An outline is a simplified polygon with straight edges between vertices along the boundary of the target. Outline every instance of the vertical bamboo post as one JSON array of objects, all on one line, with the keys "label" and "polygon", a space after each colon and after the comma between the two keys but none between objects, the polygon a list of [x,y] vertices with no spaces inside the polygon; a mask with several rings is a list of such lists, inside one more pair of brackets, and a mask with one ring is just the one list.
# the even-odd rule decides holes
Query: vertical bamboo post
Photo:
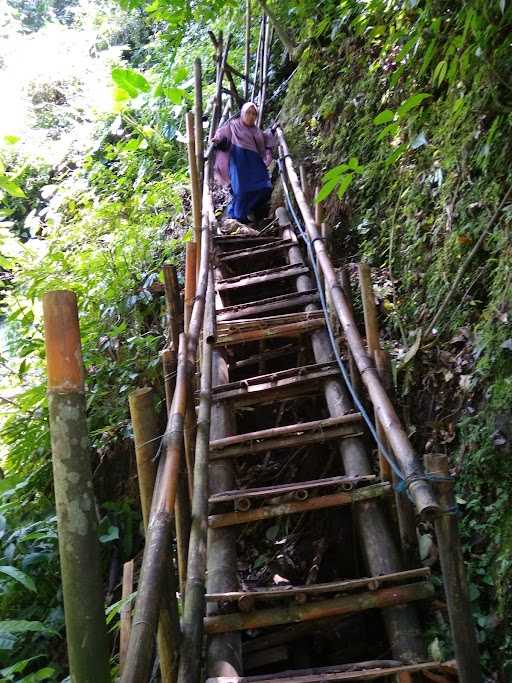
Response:
[{"label": "vertical bamboo post", "polygon": [[[188,484],[186,468],[182,465],[179,475],[179,479],[174,510],[175,514],[175,524],[179,583],[180,593],[184,595],[186,583],[186,574],[189,538],[190,532],[190,502],[188,494]],[[163,364],[167,420],[169,417],[176,384],[177,355],[168,349],[164,349],[161,353]]]},{"label": "vertical bamboo post", "polygon": [[199,260],[201,237],[201,196],[196,158],[195,136],[194,113],[189,111],[186,117],[187,139],[189,168],[191,184],[192,206],[194,237],[196,245],[196,273],[199,268]]},{"label": "vertical bamboo post", "polygon": [[195,147],[200,188],[203,184],[204,166],[204,145],[203,122],[202,84],[202,66],[200,57],[195,59],[194,66],[194,96],[195,130]]},{"label": "vertical bamboo post", "polygon": [[178,348],[180,330],[182,317],[180,307],[179,286],[177,276],[176,267],[171,264],[167,263],[163,265],[164,288],[167,310],[169,333],[169,339],[173,347],[176,353]]},{"label": "vertical bamboo post", "polygon": [[263,47],[264,31],[265,20],[263,15],[260,21],[260,30],[258,42],[255,64],[253,76],[253,82],[251,96],[251,101],[254,102],[257,90],[258,77],[262,56]]},{"label": "vertical bamboo post", "polygon": [[453,483],[450,479],[448,458],[441,454],[427,454],[425,458],[426,471],[441,478],[437,485],[438,494],[444,513],[435,519],[435,527],[447,604],[460,683],[478,683],[482,680],[477,640],[473,622],[457,520],[455,513],[455,499],[453,491]]},{"label": "vertical bamboo post", "polygon": [[[310,202],[310,190],[305,168],[304,164],[299,164],[299,174],[301,186],[307,201]],[[316,225],[320,230],[321,221]],[[315,208],[315,221],[316,219],[316,209],[319,205],[317,204]]]},{"label": "vertical bamboo post", "polygon": [[184,330],[186,334],[189,328],[196,290],[196,271],[197,249],[197,242],[186,242],[185,272],[184,312]]},{"label": "vertical bamboo post", "polygon": [[244,71],[244,100],[248,101],[249,81],[250,60],[251,26],[251,0],[246,0],[245,28],[246,32],[245,48]]},{"label": "vertical bamboo post", "polygon": [[155,404],[156,398],[155,393],[151,387],[143,387],[135,390],[129,394],[128,398],[133,431],[140,497],[144,526],[145,530],[149,522],[150,511],[156,474],[156,458],[158,453],[161,434],[161,426],[155,410]]},{"label": "vertical bamboo post", "polygon": [[[416,566],[418,561],[417,542],[416,523],[414,507],[408,497],[395,490],[394,495],[399,531],[401,545],[402,555],[406,568],[412,568]],[[376,367],[385,389],[391,398],[393,395],[393,386],[391,374],[391,365],[389,355],[386,351],[378,350],[374,354]],[[383,460],[387,466],[388,473],[381,471],[381,477],[386,476],[396,487],[399,483],[398,479],[391,469],[388,462],[381,458],[381,464]],[[380,429],[378,433],[383,442],[390,451],[389,444],[386,436],[384,430]]]},{"label": "vertical bamboo post", "polygon": [[109,652],[105,620],[95,502],[88,446],[84,378],[76,295],[69,291],[54,291],[44,294],[43,303],[47,365],[49,416],[52,450],[52,458],[58,527],[59,549],[69,662],[72,679],[78,683],[107,683],[110,679]]},{"label": "vertical bamboo post", "polygon": [[119,658],[119,663],[120,671],[123,671],[130,634],[131,626],[131,601],[127,600],[133,591],[133,580],[134,562],[131,560],[123,564],[122,589],[122,593],[121,598],[123,602],[120,613],[120,635]]}]

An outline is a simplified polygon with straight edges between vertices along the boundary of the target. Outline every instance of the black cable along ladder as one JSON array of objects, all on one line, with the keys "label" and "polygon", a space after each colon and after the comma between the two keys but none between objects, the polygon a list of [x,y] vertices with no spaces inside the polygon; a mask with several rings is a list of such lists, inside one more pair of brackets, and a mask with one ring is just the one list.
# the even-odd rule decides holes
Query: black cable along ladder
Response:
[{"label": "black cable along ladder", "polygon": [[[170,494],[172,512],[180,487],[172,481],[184,459],[184,423],[198,421],[193,455],[185,438],[191,486],[192,516],[183,616],[175,633],[181,640],[179,660],[177,643],[170,673],[161,680],[218,683],[312,683],[332,681],[425,681],[477,683],[480,677],[459,546],[449,547],[458,539],[445,457],[430,457],[430,474],[425,474],[387,394],[383,380],[354,323],[347,290],[340,285],[298,177],[281,128],[277,127],[280,175],[285,205],[277,209],[274,225],[266,226],[259,236],[223,234],[216,219],[211,198],[211,153],[197,175],[204,178],[201,225],[196,225],[196,242],[201,242],[197,287],[186,331],[180,338],[176,387],[163,447],[130,641],[121,681],[148,681],[150,657],[160,613],[159,648],[164,614],[173,612],[168,573],[160,571],[168,541],[158,541],[155,526],[162,499]],[[353,531],[341,553],[356,553],[359,573],[318,582],[313,574],[301,586],[280,580],[276,585],[239,587],[237,534],[257,523],[328,510],[335,525],[348,519]],[[418,603],[432,600],[434,592],[429,569],[404,562],[410,549],[399,545],[408,527],[415,543],[415,515],[435,522],[457,661],[439,662],[428,659]],[[350,645],[352,623],[358,640],[362,627],[375,641],[352,649],[365,652],[365,661],[318,662],[321,656],[309,648],[345,623],[344,637]],[[214,39],[217,51],[217,89],[209,141],[221,116],[223,76],[228,75],[232,98],[236,85],[227,58],[230,40]],[[299,451],[313,474],[306,480],[295,477],[265,484],[265,463],[287,462]],[[368,446],[368,432],[375,437],[381,455],[389,464],[392,473],[379,478]],[[267,65],[271,43],[268,21],[262,21],[258,61]],[[259,71],[253,79],[265,93],[266,72]],[[241,465],[248,484],[237,487],[237,470]],[[171,340],[178,353],[175,306]],[[331,319],[342,328],[341,352]],[[375,412],[377,427],[369,420],[366,404]],[[366,387],[364,402],[353,386]],[[201,354],[194,332],[202,330]],[[299,417],[291,424],[281,423],[290,415]],[[195,408],[190,387],[196,381]],[[327,460],[336,472],[325,473]],[[196,119],[202,103],[196,101]],[[229,114],[229,99],[222,118]],[[344,369],[350,359],[351,373]]]}]

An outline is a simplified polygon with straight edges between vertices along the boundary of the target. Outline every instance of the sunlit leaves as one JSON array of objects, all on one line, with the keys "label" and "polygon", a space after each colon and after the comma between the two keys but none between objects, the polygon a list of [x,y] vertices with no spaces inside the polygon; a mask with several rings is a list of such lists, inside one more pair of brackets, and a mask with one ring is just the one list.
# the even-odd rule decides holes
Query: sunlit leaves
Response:
[{"label": "sunlit leaves", "polygon": [[20,198],[24,198],[26,196],[24,191],[12,180],[6,175],[0,175],[0,189],[4,190],[8,194],[14,197]]},{"label": "sunlit leaves", "polygon": [[360,164],[354,156],[347,163],[343,163],[329,170],[323,177],[323,184],[315,200],[317,204],[325,200],[337,187],[337,196],[341,200],[352,183],[355,174],[362,174],[364,171],[364,166]]},{"label": "sunlit leaves", "polygon": [[112,70],[112,78],[115,84],[122,90],[126,92],[129,97],[135,97],[144,92],[148,92],[150,89],[150,85],[144,76],[135,70],[130,68],[114,67]]}]

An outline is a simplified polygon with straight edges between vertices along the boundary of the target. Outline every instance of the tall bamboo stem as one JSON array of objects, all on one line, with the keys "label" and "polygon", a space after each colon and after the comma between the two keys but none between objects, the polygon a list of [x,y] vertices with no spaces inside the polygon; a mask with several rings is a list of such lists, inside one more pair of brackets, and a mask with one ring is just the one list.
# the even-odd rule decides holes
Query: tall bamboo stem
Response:
[{"label": "tall bamboo stem", "polygon": [[244,81],[244,100],[248,101],[249,81],[250,60],[251,28],[251,0],[246,0],[245,30],[246,31],[245,48],[244,71],[245,80]]},{"label": "tall bamboo stem", "polygon": [[185,272],[184,314],[184,329],[185,333],[188,333],[194,302],[196,291],[196,271],[197,249],[197,242],[186,242],[186,249]]},{"label": "tall bamboo stem", "polygon": [[169,334],[169,339],[175,353],[177,353],[179,339],[180,329],[182,321],[178,282],[176,268],[174,265],[166,263],[163,266],[164,287],[167,310]]},{"label": "tall bamboo stem", "polygon": [[194,66],[194,100],[195,122],[195,145],[196,151],[197,167],[199,178],[199,184],[201,188],[203,183],[204,163],[204,144],[203,121],[202,85],[202,66],[200,57],[195,59]]},{"label": "tall bamboo stem", "polygon": [[134,561],[131,560],[123,564],[122,589],[122,593],[121,598],[123,602],[120,614],[120,634],[119,657],[119,666],[121,673],[124,667],[130,634],[131,628],[131,604],[128,599],[133,591],[133,579]]},{"label": "tall bamboo stem", "polygon": [[196,246],[196,273],[199,268],[199,262],[201,235],[201,196],[199,182],[199,177],[196,159],[195,132],[194,116],[193,112],[188,112],[186,118],[188,156],[191,185],[192,204],[194,239]]},{"label": "tall bamboo stem", "polygon": [[444,514],[435,519],[435,526],[446,598],[460,683],[478,683],[482,680],[477,640],[473,622],[457,520],[455,515],[456,505],[453,489],[453,483],[450,479],[449,464],[446,455],[429,454],[425,456],[427,470],[432,474],[441,478],[438,484],[438,493],[440,501],[444,508]]},{"label": "tall bamboo stem", "polygon": [[254,102],[257,91],[257,87],[259,71],[262,58],[263,46],[265,23],[265,19],[262,15],[260,22],[260,29],[255,63],[251,96],[251,101]]},{"label": "tall bamboo stem", "polygon": [[427,516],[433,516],[439,512],[439,507],[429,483],[424,477],[423,469],[391,402],[385,391],[375,368],[364,348],[362,340],[343,292],[337,281],[333,267],[317,229],[310,209],[306,201],[297,176],[282,129],[278,126],[277,133],[282,150],[289,179],[309,236],[318,260],[319,268],[323,271],[326,282],[331,291],[334,308],[343,328],[348,343],[379,419],[384,427],[388,439],[406,481],[408,490],[415,504],[418,513]]},{"label": "tall bamboo stem", "polygon": [[72,679],[78,683],[107,683],[110,679],[109,652],[105,620],[95,502],[88,448],[84,379],[76,295],[69,291],[53,291],[44,294],[43,301],[48,382],[48,397],[54,483],[57,513],[59,549],[69,663]]},{"label": "tall bamboo stem", "polygon": [[201,383],[198,428],[196,443],[194,479],[194,492],[192,512],[192,523],[187,574],[187,589],[185,599],[183,617],[183,640],[180,658],[179,683],[190,683],[199,680],[205,599],[206,552],[208,524],[208,459],[210,436],[212,367],[212,361],[214,334],[208,331],[215,325],[215,294],[213,277],[210,273],[207,298],[201,373]]}]

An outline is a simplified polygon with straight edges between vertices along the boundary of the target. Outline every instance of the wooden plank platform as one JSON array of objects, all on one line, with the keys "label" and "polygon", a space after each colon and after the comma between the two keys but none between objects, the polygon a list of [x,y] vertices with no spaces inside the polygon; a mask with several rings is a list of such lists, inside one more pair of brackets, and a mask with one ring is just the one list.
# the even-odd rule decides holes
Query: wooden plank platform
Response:
[{"label": "wooden plank platform", "polygon": [[228,457],[234,457],[261,452],[265,452],[271,449],[284,448],[322,442],[337,438],[358,436],[362,433],[358,427],[362,422],[362,416],[358,413],[352,413],[335,418],[328,418],[247,433],[224,438],[210,442],[210,459],[218,459]]},{"label": "wooden plank platform", "polygon": [[241,304],[233,305],[218,309],[217,314],[217,321],[220,322],[242,318],[254,317],[258,315],[296,307],[301,308],[312,303],[319,303],[320,299],[317,290],[308,290],[303,292],[295,292],[274,297],[270,297]]},{"label": "wooden plank platform", "polygon": [[278,599],[298,595],[318,595],[322,594],[350,592],[361,589],[375,590],[388,583],[402,583],[412,579],[429,577],[431,573],[430,568],[426,567],[420,568],[378,576],[301,586],[279,586],[267,588],[259,588],[249,591],[236,591],[224,593],[212,593],[206,594],[206,601],[211,602],[224,603],[237,602],[245,598],[250,598],[256,601]]},{"label": "wooden plank platform", "polygon": [[211,515],[208,519],[210,528],[218,528],[239,525],[287,515],[352,504],[362,501],[381,497],[390,493],[392,489],[391,484],[387,482],[383,482],[348,492],[343,492],[309,498],[305,500],[294,501],[265,506],[245,511],[237,511]]},{"label": "wooden plank platform", "polygon": [[445,662],[438,662],[432,661],[415,664],[401,664],[395,665],[389,662],[382,662],[382,666],[377,662],[335,666],[296,671],[292,670],[276,674],[241,677],[234,676],[214,677],[206,679],[206,683],[274,683],[277,679],[282,683],[329,683],[337,681],[366,681],[387,678],[396,674],[428,671],[441,673],[456,674],[457,669],[455,660]]},{"label": "wooden plank platform", "polygon": [[261,284],[295,277],[309,272],[308,266],[290,264],[284,266],[263,270],[224,279],[217,282],[217,291],[221,292]]}]

